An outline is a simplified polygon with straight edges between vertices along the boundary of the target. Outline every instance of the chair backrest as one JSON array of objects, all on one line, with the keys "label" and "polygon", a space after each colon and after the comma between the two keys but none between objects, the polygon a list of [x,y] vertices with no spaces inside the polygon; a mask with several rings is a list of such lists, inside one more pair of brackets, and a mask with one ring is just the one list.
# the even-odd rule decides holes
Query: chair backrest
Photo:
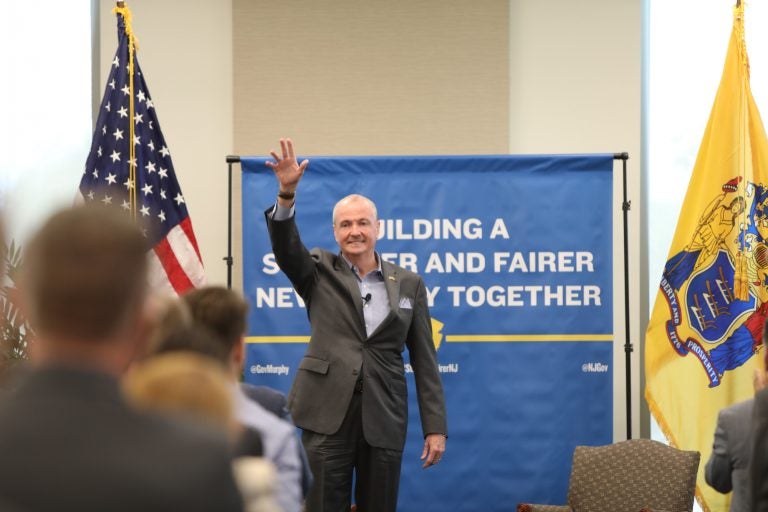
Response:
[{"label": "chair backrest", "polygon": [[674,511],[688,511],[692,509],[697,472],[700,459],[700,452],[679,450],[655,441],[644,439],[636,439],[605,446],[577,446],[574,453],[569,489],[568,504],[575,510],[581,512],[638,512],[644,508]]}]

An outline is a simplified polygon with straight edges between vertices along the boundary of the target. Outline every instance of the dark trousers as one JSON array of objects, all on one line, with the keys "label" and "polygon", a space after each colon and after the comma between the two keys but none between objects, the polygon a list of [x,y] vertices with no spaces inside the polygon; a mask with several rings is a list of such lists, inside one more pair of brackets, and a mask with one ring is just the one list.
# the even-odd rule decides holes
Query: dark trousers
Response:
[{"label": "dark trousers", "polygon": [[355,500],[358,512],[396,512],[402,451],[372,447],[364,440],[362,422],[362,394],[355,392],[346,415],[338,432],[332,435],[325,435],[306,430],[303,430],[302,439],[315,480],[306,499],[306,512],[350,512],[353,470],[355,474]]}]

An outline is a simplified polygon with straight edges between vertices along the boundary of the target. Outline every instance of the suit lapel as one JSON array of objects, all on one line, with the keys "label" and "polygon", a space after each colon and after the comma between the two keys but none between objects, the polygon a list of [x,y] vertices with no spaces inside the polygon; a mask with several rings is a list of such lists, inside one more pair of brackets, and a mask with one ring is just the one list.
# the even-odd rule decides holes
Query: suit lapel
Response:
[{"label": "suit lapel", "polygon": [[391,313],[395,313],[399,307],[399,295],[400,283],[397,268],[388,264],[387,262],[382,262],[382,271],[390,305]]},{"label": "suit lapel", "polygon": [[339,279],[344,283],[349,293],[349,299],[352,303],[356,312],[358,323],[364,339],[366,336],[365,323],[363,311],[363,306],[358,283],[357,278],[349,266],[340,254],[338,254],[334,266],[339,275]]}]

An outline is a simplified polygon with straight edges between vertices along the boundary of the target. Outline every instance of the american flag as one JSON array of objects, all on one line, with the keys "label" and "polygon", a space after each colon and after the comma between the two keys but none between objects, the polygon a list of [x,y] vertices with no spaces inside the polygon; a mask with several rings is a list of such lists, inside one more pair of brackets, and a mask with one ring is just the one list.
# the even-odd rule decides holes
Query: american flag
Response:
[{"label": "american flag", "polygon": [[[150,284],[155,289],[180,294],[189,289],[205,284],[205,276],[199,250],[186,204],[174,171],[170,153],[160,128],[153,103],[134,51],[133,60],[133,106],[131,100],[129,48],[130,40],[130,14],[125,7],[117,9],[119,43],[110,71],[79,191],[84,201],[101,203],[121,208],[132,214],[143,227],[147,240],[151,271]],[[132,162],[135,170],[133,179],[130,170]],[[133,142],[131,139],[131,124],[133,124]]]}]

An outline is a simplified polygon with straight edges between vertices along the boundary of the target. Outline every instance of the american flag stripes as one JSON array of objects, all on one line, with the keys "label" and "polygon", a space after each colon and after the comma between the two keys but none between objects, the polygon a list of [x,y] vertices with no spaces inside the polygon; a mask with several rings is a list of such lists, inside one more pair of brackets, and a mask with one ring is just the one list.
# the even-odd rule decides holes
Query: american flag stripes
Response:
[{"label": "american flag stripes", "polygon": [[79,191],[85,201],[99,202],[124,209],[142,225],[147,240],[151,270],[150,284],[153,288],[179,294],[191,288],[205,284],[205,277],[199,250],[186,204],[174,171],[171,156],[160,128],[153,103],[134,52],[128,53],[133,40],[130,24],[130,13],[126,7],[117,7],[119,42],[100,107],[98,118]]}]

